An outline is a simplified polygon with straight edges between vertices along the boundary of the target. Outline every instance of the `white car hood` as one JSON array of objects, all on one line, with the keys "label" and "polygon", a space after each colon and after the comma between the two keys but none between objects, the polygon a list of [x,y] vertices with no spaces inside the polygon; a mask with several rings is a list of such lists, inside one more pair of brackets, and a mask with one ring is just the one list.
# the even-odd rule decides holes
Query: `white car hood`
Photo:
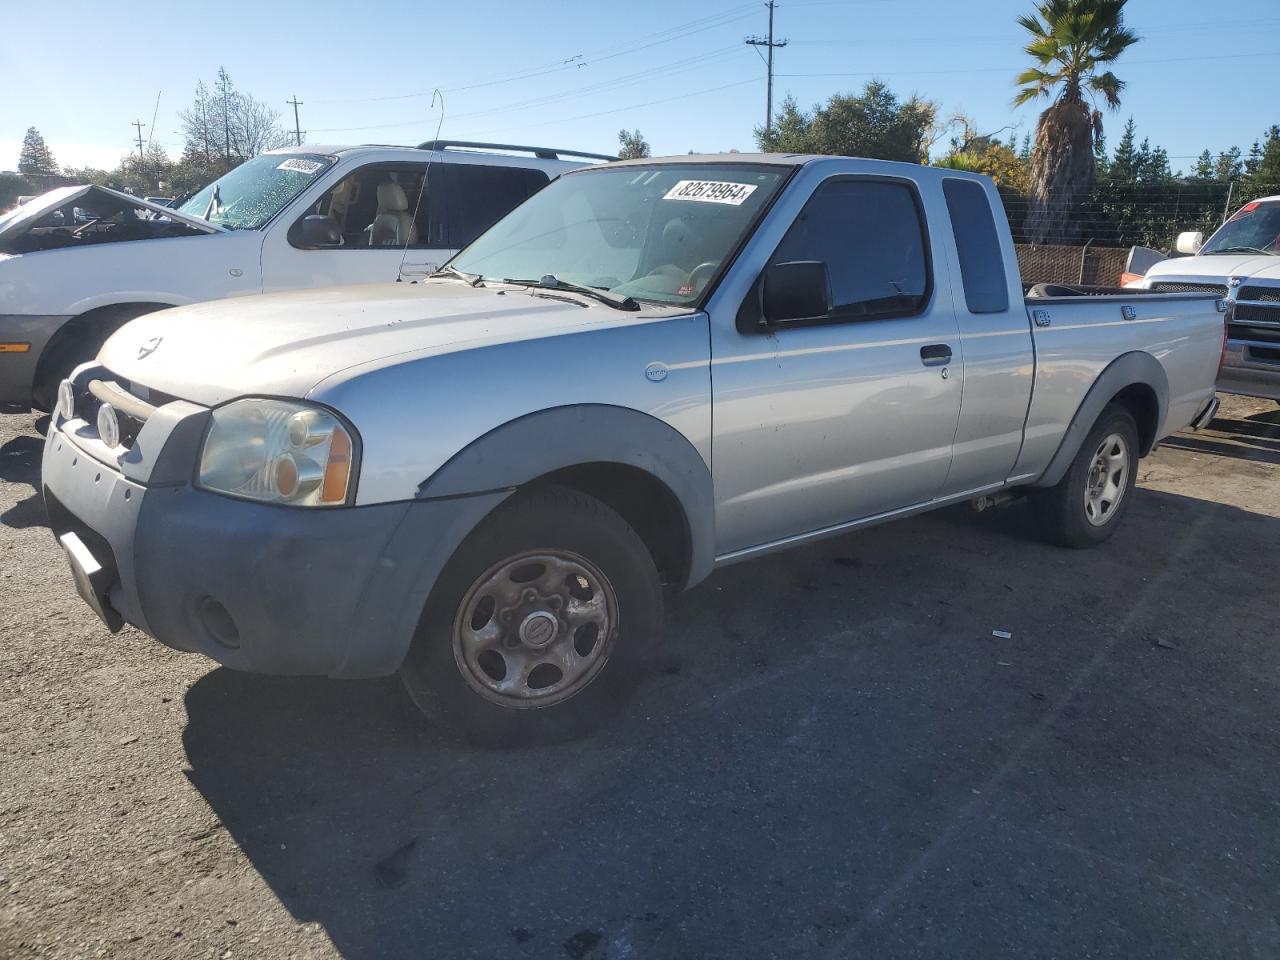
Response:
[{"label": "white car hood", "polygon": [[1166,260],[1152,266],[1146,275],[1150,281],[1157,282],[1165,278],[1204,278],[1208,281],[1220,280],[1224,285],[1229,277],[1261,277],[1280,278],[1280,257],[1246,254],[1232,255],[1199,255]]},{"label": "white car hood", "polygon": [[536,296],[520,288],[472,288],[459,281],[442,280],[419,284],[389,283],[332,288],[212,301],[148,314],[125,325],[106,342],[98,359],[113,374],[157,391],[205,405],[215,405],[240,396],[257,395],[304,397],[323,380],[353,366],[366,365],[374,369],[415,357],[546,336],[592,327],[649,321],[688,312],[684,309],[648,307],[639,312],[621,312],[599,303],[581,307],[571,296]]}]

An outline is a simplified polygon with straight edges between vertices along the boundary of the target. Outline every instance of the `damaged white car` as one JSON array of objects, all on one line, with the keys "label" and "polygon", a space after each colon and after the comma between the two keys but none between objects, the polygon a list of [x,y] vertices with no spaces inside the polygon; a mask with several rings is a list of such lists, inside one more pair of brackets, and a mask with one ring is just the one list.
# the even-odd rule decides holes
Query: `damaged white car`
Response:
[{"label": "damaged white car", "polygon": [[426,276],[488,227],[564,171],[610,157],[538,147],[435,141],[414,147],[299,147],[273,151],[245,162],[175,207],[98,186],[66,187],[37,197],[0,218],[0,407],[51,409],[58,382],[75,366],[94,357],[109,335],[132,318],[168,307],[249,294]]}]

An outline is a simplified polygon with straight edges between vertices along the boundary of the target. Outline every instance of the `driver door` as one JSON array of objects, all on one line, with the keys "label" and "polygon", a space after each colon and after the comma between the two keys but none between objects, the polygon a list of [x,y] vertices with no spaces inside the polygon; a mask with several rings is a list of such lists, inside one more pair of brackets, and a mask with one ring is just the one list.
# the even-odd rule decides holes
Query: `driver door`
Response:
[{"label": "driver door", "polygon": [[833,307],[827,316],[768,328],[719,316],[713,324],[713,454],[718,554],[734,553],[929,501],[940,493],[949,468],[961,404],[961,353],[957,319],[948,292],[946,265],[932,250],[917,186],[908,179],[838,176],[820,183],[768,262],[823,261],[829,269]]}]

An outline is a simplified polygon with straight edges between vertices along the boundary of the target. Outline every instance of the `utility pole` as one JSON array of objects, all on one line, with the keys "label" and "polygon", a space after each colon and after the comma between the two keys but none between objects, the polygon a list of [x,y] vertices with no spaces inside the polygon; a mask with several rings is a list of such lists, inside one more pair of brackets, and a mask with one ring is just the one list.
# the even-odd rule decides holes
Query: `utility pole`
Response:
[{"label": "utility pole", "polygon": [[296,145],[301,146],[302,142],[301,137],[298,107],[304,103],[297,100],[295,93],[292,99],[285,103],[293,105],[295,116],[295,127]]},{"label": "utility pole", "polygon": [[764,47],[768,50],[766,62],[767,68],[766,118],[765,130],[767,135],[771,130],[772,126],[773,78],[774,73],[773,64],[773,58],[774,50],[786,46],[789,41],[785,39],[781,40],[774,40],[774,20],[775,0],[767,0],[766,5],[768,12],[768,30],[767,37],[753,36],[746,38],[744,42],[754,47]]},{"label": "utility pole", "polygon": [[141,131],[144,125],[141,121],[135,121],[131,124],[137,129],[137,135],[136,140],[139,152],[140,164],[145,163],[143,139]]}]

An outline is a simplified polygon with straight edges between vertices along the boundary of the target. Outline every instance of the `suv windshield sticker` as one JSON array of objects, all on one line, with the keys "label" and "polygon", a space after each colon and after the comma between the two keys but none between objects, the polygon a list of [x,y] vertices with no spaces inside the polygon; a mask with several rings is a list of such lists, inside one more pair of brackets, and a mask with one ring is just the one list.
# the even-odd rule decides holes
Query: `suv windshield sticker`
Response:
[{"label": "suv windshield sticker", "polygon": [[757,186],[730,182],[713,181],[683,180],[678,182],[664,195],[663,199],[717,203],[737,206],[741,204],[756,190]]},{"label": "suv windshield sticker", "polygon": [[299,172],[308,175],[313,174],[323,167],[322,163],[315,161],[298,158],[292,158],[284,161],[278,165],[276,169],[281,170]]}]

